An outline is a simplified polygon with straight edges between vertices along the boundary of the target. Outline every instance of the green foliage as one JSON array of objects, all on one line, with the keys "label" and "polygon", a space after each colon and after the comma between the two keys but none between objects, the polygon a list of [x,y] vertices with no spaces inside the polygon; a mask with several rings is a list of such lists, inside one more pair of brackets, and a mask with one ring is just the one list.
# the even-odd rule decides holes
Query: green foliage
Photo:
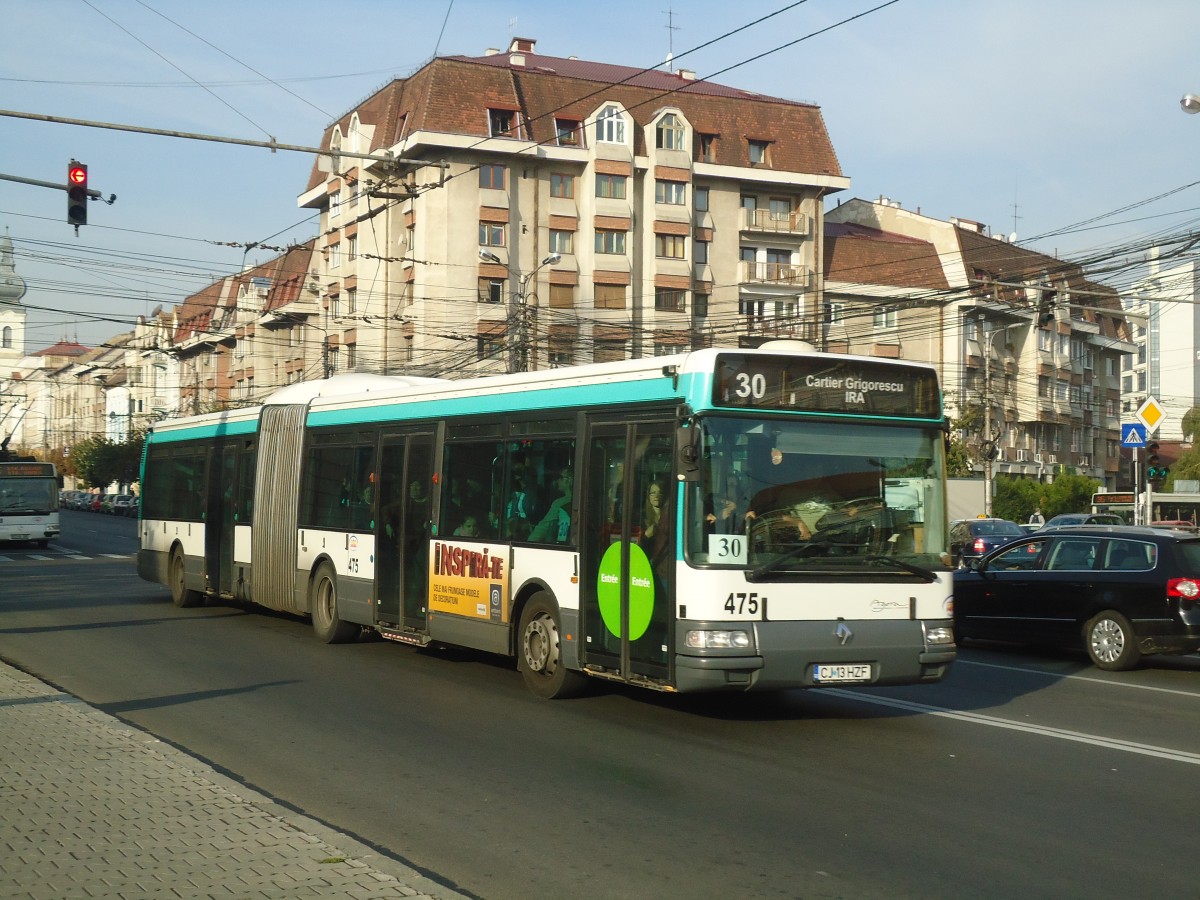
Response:
[{"label": "green foliage", "polygon": [[960,414],[950,419],[949,426],[951,435],[947,452],[947,466],[948,476],[953,478],[970,477],[974,474],[972,455],[972,445],[977,442],[977,438],[965,439],[963,435],[977,435],[982,426],[982,413],[980,407],[972,406],[960,410]]},{"label": "green foliage", "polygon": [[1190,441],[1194,442],[1195,435],[1200,428],[1200,407],[1192,407],[1182,418],[1182,430],[1185,441]]},{"label": "green foliage", "polygon": [[1029,479],[998,474],[995,484],[995,492],[992,505],[993,515],[1016,522],[1026,522],[1035,509],[1040,508],[1046,520],[1061,513],[1089,511],[1093,494],[1101,489],[1100,482],[1086,476],[1062,473],[1057,475],[1053,483],[1044,483]]},{"label": "green foliage", "polygon": [[127,442],[115,443],[100,437],[89,437],[73,445],[70,458],[76,475],[86,487],[103,489],[115,482],[128,485],[138,479],[144,436],[137,432]]}]

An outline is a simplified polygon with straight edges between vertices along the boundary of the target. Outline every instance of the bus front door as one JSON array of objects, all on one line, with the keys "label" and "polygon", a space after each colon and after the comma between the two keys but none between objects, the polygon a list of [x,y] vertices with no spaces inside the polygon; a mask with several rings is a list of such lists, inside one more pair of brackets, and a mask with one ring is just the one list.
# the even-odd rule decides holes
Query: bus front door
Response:
[{"label": "bus front door", "polygon": [[625,679],[667,681],[670,676],[674,584],[677,481],[673,474],[674,423],[649,421],[624,424],[594,424],[590,430],[586,464],[585,493],[581,513],[584,523],[578,534],[582,555],[581,609],[585,664],[598,666]]},{"label": "bus front door", "polygon": [[428,581],[428,552],[431,530],[434,459],[434,436],[431,431],[388,435],[383,438],[380,456],[380,502],[376,525],[376,624],[422,631],[426,629]]}]

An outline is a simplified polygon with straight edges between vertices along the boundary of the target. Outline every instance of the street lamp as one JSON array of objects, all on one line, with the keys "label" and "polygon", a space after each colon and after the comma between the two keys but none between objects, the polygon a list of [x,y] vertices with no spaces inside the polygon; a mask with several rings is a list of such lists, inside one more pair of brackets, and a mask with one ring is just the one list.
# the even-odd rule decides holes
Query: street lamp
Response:
[{"label": "street lamp", "polygon": [[510,321],[515,321],[517,325],[517,338],[515,342],[510,340],[509,372],[528,371],[529,309],[527,303],[529,282],[541,268],[558,263],[562,259],[559,253],[552,253],[544,258],[533,270],[518,279],[515,272],[495,254],[482,248],[478,252],[479,258],[483,261],[503,266],[514,279],[514,289],[510,296]]},{"label": "street lamp", "polygon": [[1195,114],[1200,113],[1200,95],[1188,93],[1181,98],[1180,104],[1183,111],[1188,114]]}]

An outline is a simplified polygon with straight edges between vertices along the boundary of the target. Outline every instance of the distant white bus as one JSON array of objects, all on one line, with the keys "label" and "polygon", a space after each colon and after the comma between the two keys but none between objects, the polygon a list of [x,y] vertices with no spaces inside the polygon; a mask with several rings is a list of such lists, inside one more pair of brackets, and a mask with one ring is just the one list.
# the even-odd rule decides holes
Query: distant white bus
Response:
[{"label": "distant white bus", "polygon": [[778,350],[712,350],[673,356],[457,381],[349,376],[284,388],[261,407],[156,423],[147,438],[142,477],[139,574],[169,586],[177,606],[219,596],[309,616],[322,641],[350,640],[366,629],[409,645],[452,644],[514,656],[531,690],[544,698],[571,694],[593,677],[669,691],[745,691],[846,684],[937,682],[955,657],[952,629],[952,574],[946,553],[945,422],[934,368],[885,360]]},{"label": "distant white bus", "polygon": [[42,547],[47,546],[50,539],[58,537],[60,531],[58,504],[59,486],[56,469],[52,463],[32,461],[2,461],[0,465],[0,542],[31,541]]}]

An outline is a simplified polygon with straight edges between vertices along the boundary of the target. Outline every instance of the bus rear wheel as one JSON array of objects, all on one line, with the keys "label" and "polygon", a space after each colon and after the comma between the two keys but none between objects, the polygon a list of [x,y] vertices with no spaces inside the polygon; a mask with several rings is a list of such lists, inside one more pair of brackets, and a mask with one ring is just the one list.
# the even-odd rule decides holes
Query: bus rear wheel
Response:
[{"label": "bus rear wheel", "polygon": [[360,632],[358,626],[341,621],[338,612],[336,572],[331,564],[326,562],[319,567],[313,580],[310,598],[311,621],[317,638],[326,643],[342,643],[353,639]]},{"label": "bus rear wheel", "polygon": [[202,604],[204,600],[202,593],[186,587],[186,566],[181,548],[176,548],[172,554],[169,565],[169,582],[173,604],[177,607],[183,608],[194,607]]},{"label": "bus rear wheel", "polygon": [[561,658],[561,631],[557,608],[546,594],[540,592],[531,599],[522,612],[519,628],[518,666],[526,685],[533,694],[544,699],[556,699],[578,696],[587,685],[587,677],[578,672],[568,669]]}]

